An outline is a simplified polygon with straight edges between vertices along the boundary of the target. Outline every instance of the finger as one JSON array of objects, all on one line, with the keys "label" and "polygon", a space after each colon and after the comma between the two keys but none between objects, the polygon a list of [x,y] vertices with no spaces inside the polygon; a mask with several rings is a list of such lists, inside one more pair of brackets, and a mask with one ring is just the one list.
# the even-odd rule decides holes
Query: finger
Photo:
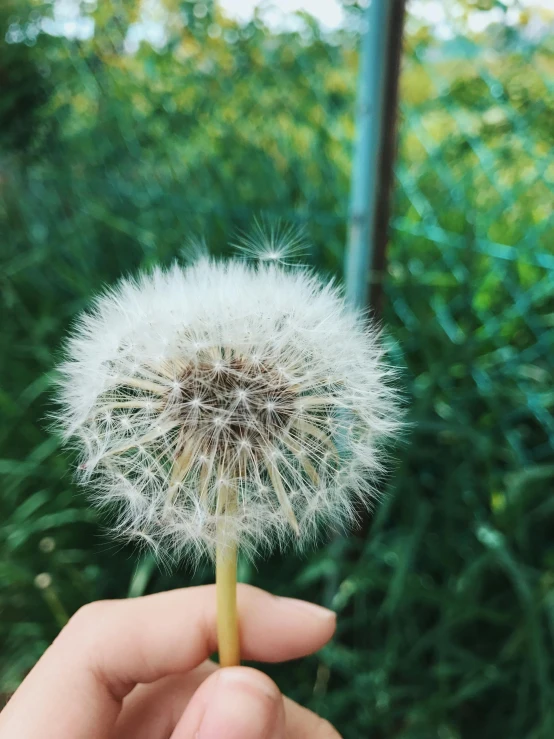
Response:
[{"label": "finger", "polygon": [[170,739],[285,739],[285,716],[283,699],[279,690],[273,681],[264,674],[254,669],[245,667],[223,668],[207,678],[194,695]]},{"label": "finger", "polygon": [[219,668],[215,662],[207,660],[189,673],[169,676],[150,684],[137,685],[133,691],[124,699],[122,708],[115,727],[114,736],[118,739],[152,739],[152,737],[169,737],[180,719],[187,705],[196,691],[204,681]]},{"label": "finger", "polygon": [[[150,739],[157,736],[170,736],[193,696],[203,682],[219,668],[215,663],[208,660],[198,667],[185,675],[172,675],[149,685],[138,685],[125,699],[114,734],[119,739]],[[286,735],[288,739],[340,739],[338,732],[331,724],[289,698],[285,697]]]},{"label": "finger", "polygon": [[[79,611],[27,678],[0,716],[0,737],[17,736],[21,739],[34,739],[39,728],[42,739],[84,739],[100,736],[113,728],[121,707],[121,701],[137,683],[150,683],[168,675],[185,672],[199,664],[216,649],[215,608],[215,587],[205,586],[123,601],[109,601],[92,604]],[[334,613],[301,601],[275,597],[250,586],[239,586],[238,602],[243,658],[265,661],[278,661],[300,657],[318,649],[331,637],[335,626]]]},{"label": "finger", "polygon": [[341,739],[340,735],[334,727],[327,721],[321,718],[308,709],[285,697],[286,730],[286,734],[287,739]]},{"label": "finger", "polygon": [[[119,739],[151,739],[159,736],[168,737],[177,724],[194,694],[203,682],[219,668],[212,661],[207,661],[189,673],[167,677],[150,685],[138,685],[125,699],[114,734]],[[330,724],[313,713],[285,697],[286,733],[287,739],[340,739],[339,734]]]}]

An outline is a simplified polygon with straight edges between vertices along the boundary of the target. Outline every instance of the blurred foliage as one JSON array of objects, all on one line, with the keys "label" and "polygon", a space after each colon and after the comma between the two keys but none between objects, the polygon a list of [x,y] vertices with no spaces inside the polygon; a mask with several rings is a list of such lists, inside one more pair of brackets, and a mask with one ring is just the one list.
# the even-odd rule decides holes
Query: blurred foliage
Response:
[{"label": "blurred foliage", "polygon": [[[386,296],[383,320],[391,340],[391,361],[404,368],[411,425],[385,500],[363,533],[325,545],[304,560],[288,556],[241,567],[241,578],[275,591],[329,603],[339,612],[338,638],[315,658],[271,669],[284,691],[330,718],[346,737],[541,739],[554,732],[554,438],[552,374],[554,355],[554,242],[552,236],[554,80],[553,18],[545,10],[503,1],[416,4],[409,6],[401,90],[400,149],[387,271],[382,276]],[[346,231],[355,106],[358,5],[349,3],[351,22],[345,30],[325,34],[309,16],[300,16],[294,30],[277,33],[259,18],[241,27],[225,18],[210,2],[74,3],[75,16],[62,28],[59,4],[8,0],[0,11],[0,200],[2,337],[0,495],[0,690],[10,692],[68,618],[82,603],[102,597],[123,597],[211,579],[210,571],[168,573],[107,541],[101,524],[71,480],[70,459],[47,429],[51,375],[61,338],[75,315],[99,288],[129,271],[178,258],[191,235],[202,234],[214,253],[259,213],[303,225],[313,245],[308,259],[325,272],[340,274]],[[159,33],[150,43],[139,39],[146,25]]]}]

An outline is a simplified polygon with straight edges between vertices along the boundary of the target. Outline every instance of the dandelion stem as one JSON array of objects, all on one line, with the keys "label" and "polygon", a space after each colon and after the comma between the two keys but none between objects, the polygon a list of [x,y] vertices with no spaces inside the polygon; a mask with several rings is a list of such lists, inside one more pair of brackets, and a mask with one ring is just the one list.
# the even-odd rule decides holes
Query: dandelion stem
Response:
[{"label": "dandelion stem", "polygon": [[236,598],[237,558],[237,549],[235,543],[218,542],[216,557],[217,622],[219,662],[222,667],[237,666],[240,662],[240,652]]},{"label": "dandelion stem", "polygon": [[236,596],[237,574],[237,547],[236,542],[228,537],[226,530],[226,513],[232,514],[236,506],[236,500],[229,495],[229,488],[222,488],[219,495],[225,499],[219,501],[225,507],[220,513],[217,528],[216,569],[217,618],[218,648],[220,667],[236,666],[240,664],[240,650]]}]

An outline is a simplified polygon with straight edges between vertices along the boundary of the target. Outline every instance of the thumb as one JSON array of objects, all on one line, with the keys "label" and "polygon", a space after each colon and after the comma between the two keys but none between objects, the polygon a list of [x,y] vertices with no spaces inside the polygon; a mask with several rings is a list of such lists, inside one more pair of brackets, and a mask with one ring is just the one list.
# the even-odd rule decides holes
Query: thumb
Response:
[{"label": "thumb", "polygon": [[245,667],[233,667],[219,670],[206,679],[193,696],[170,739],[285,739],[285,715],[283,697],[274,682],[260,671]]}]

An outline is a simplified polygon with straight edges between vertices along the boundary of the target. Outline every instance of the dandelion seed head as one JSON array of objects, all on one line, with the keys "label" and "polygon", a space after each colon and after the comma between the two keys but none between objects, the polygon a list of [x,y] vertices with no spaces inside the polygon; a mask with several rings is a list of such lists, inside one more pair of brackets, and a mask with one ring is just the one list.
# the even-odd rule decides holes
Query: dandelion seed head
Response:
[{"label": "dandelion seed head", "polygon": [[253,265],[237,259],[219,263],[204,257],[189,266],[155,270],[136,279],[126,279],[97,298],[92,309],[81,316],[67,344],[66,359],[61,368],[59,427],[81,452],[77,472],[94,492],[97,504],[118,509],[117,534],[149,543],[162,557],[177,559],[188,554],[213,556],[220,531],[250,554],[292,541],[301,547],[311,543],[321,525],[337,529],[353,521],[362,506],[370,508],[377,497],[376,481],[384,466],[384,444],[400,427],[393,372],[386,365],[377,333],[346,305],[339,291],[303,269],[291,269],[267,259]]}]

